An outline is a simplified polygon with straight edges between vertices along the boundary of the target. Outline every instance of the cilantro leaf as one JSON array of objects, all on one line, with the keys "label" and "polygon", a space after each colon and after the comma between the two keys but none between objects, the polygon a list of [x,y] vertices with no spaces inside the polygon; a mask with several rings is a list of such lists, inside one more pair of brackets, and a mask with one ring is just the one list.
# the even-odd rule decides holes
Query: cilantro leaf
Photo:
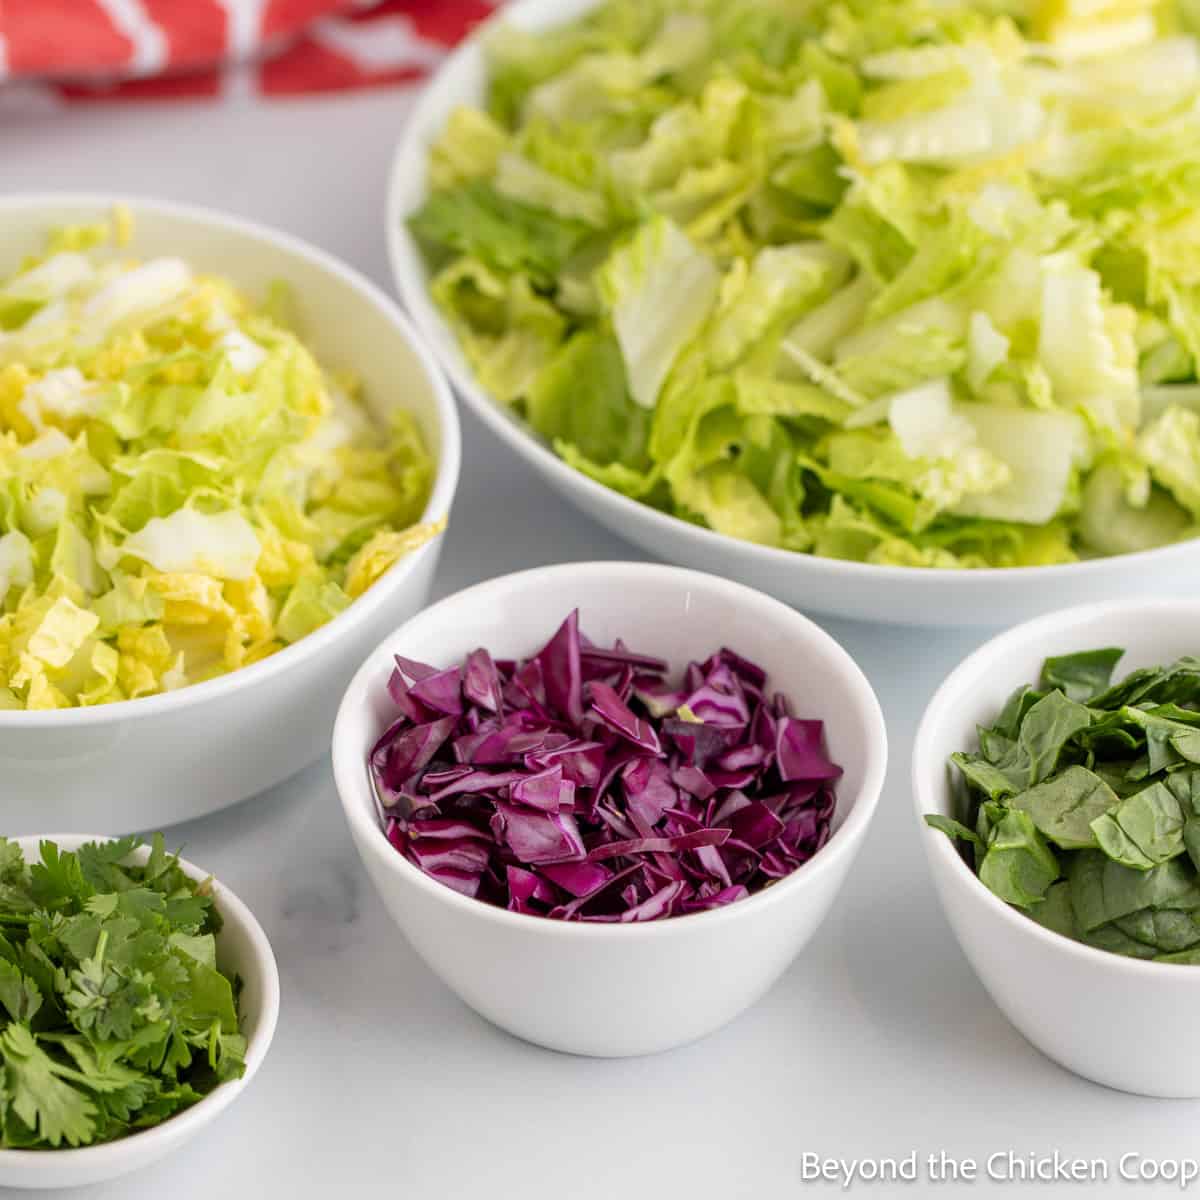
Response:
[{"label": "cilantro leaf", "polygon": [[0,838],[0,882],[12,884],[22,882],[26,876],[23,857],[20,847],[16,842],[6,838]]},{"label": "cilantro leaf", "polygon": [[0,923],[9,917],[19,924],[24,916],[36,907],[31,893],[29,873],[25,866],[19,844],[0,837]]},{"label": "cilantro leaf", "polygon": [[29,1023],[41,1007],[42,1003],[41,993],[36,984],[28,977],[22,974],[17,966],[6,960],[0,958],[0,1002],[8,1012],[13,1021]]},{"label": "cilantro leaf", "polygon": [[0,1056],[4,1064],[6,1089],[12,1113],[18,1117],[28,1130],[37,1133],[52,1146],[58,1147],[64,1140],[73,1147],[91,1141],[95,1126],[96,1105],[67,1081],[80,1079],[79,1073],[53,1059],[39,1046],[35,1037],[27,1026],[11,1022],[0,1036]]},{"label": "cilantro leaf", "polygon": [[118,891],[130,886],[128,875],[121,869],[120,864],[132,854],[139,844],[139,840],[134,836],[106,843],[88,843],[80,847],[76,853],[82,875],[89,885],[98,890]]},{"label": "cilantro leaf", "polygon": [[62,852],[55,843],[44,841],[40,843],[41,862],[30,866],[33,899],[40,908],[51,910],[76,907],[96,890],[85,880],[77,855],[67,852]]}]

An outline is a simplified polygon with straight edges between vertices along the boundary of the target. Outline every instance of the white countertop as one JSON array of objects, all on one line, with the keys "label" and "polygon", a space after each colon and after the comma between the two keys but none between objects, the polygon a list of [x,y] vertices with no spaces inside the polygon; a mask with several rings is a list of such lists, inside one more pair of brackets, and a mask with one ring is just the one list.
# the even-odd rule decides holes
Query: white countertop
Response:
[{"label": "white countertop", "polygon": [[[892,767],[873,829],[833,913],[796,965],[756,1008],[708,1040],[660,1057],[620,1061],[579,1060],[527,1046],[489,1027],[436,982],[398,935],[360,869],[324,762],[261,798],[173,832],[192,860],[211,868],[252,906],[274,944],[282,975],[283,1007],[275,1043],[260,1075],[230,1114],[173,1160],[87,1194],[140,1200],[390,1195],[415,1200],[666,1200],[838,1194],[838,1182],[802,1183],[802,1155],[875,1159],[918,1152],[923,1182],[929,1153],[985,1161],[991,1154],[1097,1156],[1110,1166],[1110,1184],[1027,1184],[1040,1196],[1085,1196],[1131,1189],[1138,1195],[1178,1194],[1177,1184],[1124,1185],[1116,1178],[1122,1153],[1159,1161],[1199,1154],[1197,1103],[1138,1099],[1081,1081],[1040,1056],[1009,1026],[974,979],[938,908],[920,848],[908,784],[910,744],[921,711],[938,682],[985,632],[934,633],[827,622],[877,688],[889,725]],[[0,124],[0,191],[66,188],[151,194],[227,209],[294,232],[341,256],[390,290],[382,225],[384,179],[394,136],[407,108],[403,94],[379,93],[271,105],[100,106],[5,116]],[[464,413],[465,463],[436,594],[519,568],[557,561],[643,556],[570,509]],[[965,1192],[966,1185],[856,1183],[852,1193],[876,1197]],[[1023,1190],[982,1179],[969,1192]],[[1137,1036],[1136,1013],[1114,1036]]]}]

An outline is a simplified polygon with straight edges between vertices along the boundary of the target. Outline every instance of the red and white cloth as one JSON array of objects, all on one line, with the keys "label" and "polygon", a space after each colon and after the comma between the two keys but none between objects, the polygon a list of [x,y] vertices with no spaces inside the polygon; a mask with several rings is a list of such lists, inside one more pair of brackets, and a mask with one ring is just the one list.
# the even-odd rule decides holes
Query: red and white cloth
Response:
[{"label": "red and white cloth", "polygon": [[0,88],[28,90],[67,100],[111,100],[215,98],[232,91],[270,96],[288,96],[412,83],[424,78],[450,48],[491,12],[498,0],[0,0]]}]

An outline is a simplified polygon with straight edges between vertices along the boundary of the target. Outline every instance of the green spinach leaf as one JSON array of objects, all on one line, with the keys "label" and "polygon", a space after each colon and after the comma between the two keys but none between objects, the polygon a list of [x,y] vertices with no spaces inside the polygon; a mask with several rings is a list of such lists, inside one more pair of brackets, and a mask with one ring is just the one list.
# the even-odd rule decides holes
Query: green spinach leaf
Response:
[{"label": "green spinach leaf", "polygon": [[1016,785],[1008,775],[981,756],[957,753],[951,756],[951,761],[957,766],[968,783],[991,800],[1000,800],[1015,793],[1018,789]]},{"label": "green spinach leaf", "polygon": [[1183,853],[1185,849],[1183,834],[1187,814],[1176,796],[1166,783],[1156,782],[1123,800],[1112,810],[1095,819],[1091,826],[1097,845],[1114,861],[1136,869],[1145,870]]},{"label": "green spinach leaf", "polygon": [[1079,940],[1094,948],[1129,957],[1145,959],[1149,960],[1157,956],[1156,949],[1125,934],[1115,923],[1102,926],[1079,935]]},{"label": "green spinach leaf", "polygon": [[1200,925],[1196,921],[1194,913],[1175,909],[1146,909],[1113,922],[1117,928],[1133,939],[1162,953],[1168,953],[1182,951],[1200,943]]},{"label": "green spinach leaf", "polygon": [[1009,740],[1015,740],[1021,725],[1030,708],[1044,696],[1044,692],[1035,689],[1027,684],[1023,684],[1014,691],[1001,711],[991,731]]},{"label": "green spinach leaf", "polygon": [[1094,827],[1095,820],[1120,803],[1119,797],[1105,781],[1084,766],[1073,766],[1009,799],[1009,804],[1030,814],[1036,827],[1051,841],[1063,849],[1079,849],[1096,847],[1097,843]]},{"label": "green spinach leaf", "polygon": [[1058,863],[1028,814],[1019,810],[1010,810],[992,827],[987,840],[987,849],[979,870],[980,879],[999,897],[1023,909],[1042,902],[1049,887],[1059,876]]},{"label": "green spinach leaf", "polygon": [[1148,870],[1136,870],[1114,861],[1101,851],[1085,850],[1073,854],[1067,868],[1072,890],[1073,906],[1078,926],[1085,933],[1146,908],[1187,907],[1200,906],[1200,891],[1197,887],[1195,873],[1174,859]]},{"label": "green spinach leaf", "polygon": [[1051,885],[1047,891],[1043,902],[1031,907],[1028,912],[1032,919],[1046,928],[1065,937],[1077,939],[1077,933],[1071,897],[1070,884],[1065,880],[1061,880]]},{"label": "green spinach leaf", "polygon": [[1086,703],[1109,687],[1112,674],[1124,651],[1118,648],[1105,648],[1045,659],[1041,674],[1040,686],[1045,692],[1058,687],[1069,700]]},{"label": "green spinach leaf", "polygon": [[966,841],[974,845],[982,845],[982,840],[976,832],[954,819],[938,814],[925,814],[925,823],[930,827],[946,834],[953,839],[958,839]]}]

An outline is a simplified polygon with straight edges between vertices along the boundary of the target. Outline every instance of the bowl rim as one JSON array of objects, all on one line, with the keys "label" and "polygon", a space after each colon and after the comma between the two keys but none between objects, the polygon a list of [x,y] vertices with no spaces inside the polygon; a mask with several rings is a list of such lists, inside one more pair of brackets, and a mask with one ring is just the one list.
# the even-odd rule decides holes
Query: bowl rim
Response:
[{"label": "bowl rim", "polygon": [[955,579],[960,587],[991,591],[1002,580],[1020,587],[1100,574],[1117,564],[1132,569],[1167,567],[1177,560],[1200,560],[1200,536],[1150,549],[1053,565],[973,568],[911,567],[842,560],[752,543],[703,527],[625,496],[567,465],[526,422],[487,393],[462,358],[453,331],[432,300],[422,269],[423,255],[404,223],[415,207],[403,199],[413,178],[422,179],[421,196],[426,194],[427,133],[434,125],[432,113],[459,90],[453,86],[470,59],[479,54],[488,31],[508,23],[521,27],[553,28],[599,6],[604,0],[578,0],[568,7],[559,0],[514,0],[485,19],[444,60],[417,99],[396,144],[388,177],[385,220],[388,255],[397,294],[460,395],[485,425],[520,456],[568,491],[581,491],[593,504],[605,506],[625,521],[641,521],[663,536],[682,540],[700,552],[741,554],[764,570],[790,571],[799,566],[829,584],[847,577],[864,586],[927,582],[935,586]]},{"label": "bowl rim", "polygon": [[[441,368],[411,320],[385,291],[348,263],[293,234],[223,211],[135,194],[63,190],[0,196],[0,221],[12,210],[63,209],[103,212],[117,206],[129,207],[136,219],[139,213],[153,214],[207,228],[215,234],[232,233],[264,242],[341,280],[384,316],[411,350],[430,386],[440,442],[433,485],[419,523],[439,522],[449,517],[461,470],[461,429],[453,394]],[[97,726],[176,712],[267,680],[330,647],[345,631],[388,603],[394,592],[425,557],[436,552],[445,529],[389,569],[371,588],[321,628],[264,659],[220,676],[164,693],[96,706],[46,710],[0,710],[0,730]]]},{"label": "bowl rim", "polygon": [[[515,572],[476,584],[443,598],[393,630],[369,653],[345,691],[334,726],[332,756],[335,784],[360,857],[369,852],[387,869],[442,903],[484,921],[516,929],[539,930],[547,936],[598,940],[668,937],[675,931],[750,917],[770,905],[781,903],[810,880],[837,870],[838,864],[853,857],[870,827],[886,778],[888,755],[887,727],[877,696],[862,669],[838,641],[808,617],[764,593],[715,575],[666,564],[629,561],[568,562]],[[442,620],[458,606],[503,590],[520,590],[544,584],[548,577],[570,577],[584,594],[600,584],[636,586],[630,575],[705,590],[757,608],[763,619],[791,626],[793,641],[819,645],[833,660],[869,732],[868,742],[860,751],[865,764],[862,780],[846,818],[820,850],[794,871],[759,892],[719,908],[655,921],[620,924],[566,921],[510,911],[461,894],[424,874],[391,846],[378,823],[364,760],[351,748],[350,721],[366,701],[370,678],[391,655],[390,645],[418,622]]]},{"label": "bowl rim", "polygon": [[[247,1042],[244,1074],[239,1078],[222,1083],[190,1107],[156,1125],[107,1142],[87,1146],[44,1149],[0,1149],[0,1170],[15,1169],[31,1173],[42,1167],[77,1170],[101,1169],[106,1161],[115,1166],[135,1148],[149,1151],[152,1141],[185,1139],[235,1101],[258,1071],[269,1050],[277,1026],[280,1003],[279,968],[267,936],[251,910],[226,884],[182,857],[178,864],[190,878],[200,881],[213,878],[214,898],[224,921],[239,928],[249,938],[262,992],[262,1010],[257,1031]],[[12,838],[29,856],[28,846],[49,840],[68,851],[88,842],[106,843],[118,840],[110,835],[95,834],[49,833]],[[148,845],[144,841],[134,854],[148,853]]]},{"label": "bowl rim", "polygon": [[1067,630],[1096,620],[1120,618],[1133,624],[1148,617],[1184,616],[1200,621],[1200,601],[1155,597],[1104,602],[1059,609],[1015,626],[991,638],[967,655],[938,687],[925,709],[914,738],[911,766],[911,782],[915,816],[932,871],[946,876],[1004,923],[1052,951],[1072,958],[1082,964],[1154,978],[1181,980],[1180,971],[1191,971],[1200,984],[1200,971],[1193,965],[1136,959],[1093,947],[1045,928],[1004,901],[985,887],[960,855],[953,840],[925,823],[926,814],[951,815],[941,803],[948,793],[948,784],[937,782],[948,777],[947,764],[933,760],[930,748],[935,730],[945,721],[946,715],[962,701],[965,689],[982,673],[1031,640],[1056,630]]}]

